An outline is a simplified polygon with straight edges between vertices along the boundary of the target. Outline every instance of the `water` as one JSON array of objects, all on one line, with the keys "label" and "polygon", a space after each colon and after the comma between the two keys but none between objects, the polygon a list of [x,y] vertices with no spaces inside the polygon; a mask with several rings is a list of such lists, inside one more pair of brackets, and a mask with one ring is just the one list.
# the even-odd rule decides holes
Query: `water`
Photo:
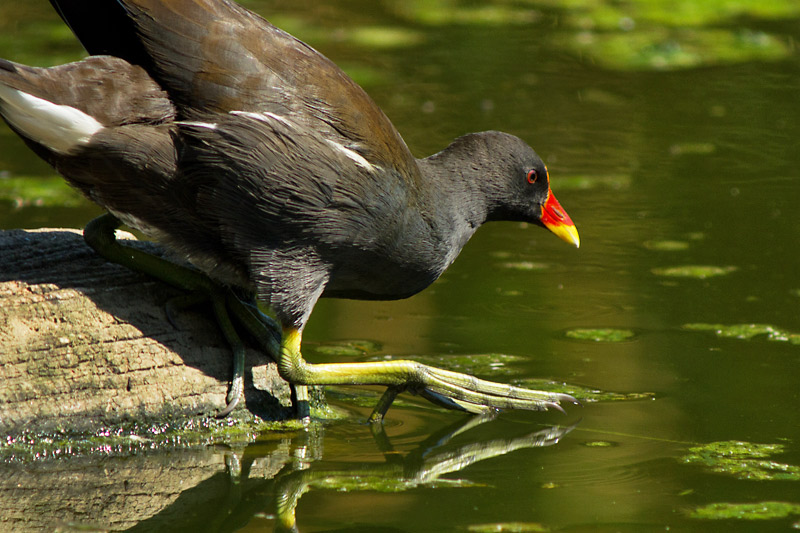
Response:
[{"label": "water", "polygon": [[[447,439],[441,434],[470,419],[411,399],[391,410],[384,437],[355,421],[331,424],[306,433],[264,436],[245,450],[216,449],[102,459],[18,467],[20,484],[43,472],[66,482],[72,469],[108,470],[112,485],[139,482],[134,470],[162,471],[163,498],[135,499],[158,490],[146,485],[117,508],[102,499],[102,484],[82,502],[69,503],[86,510],[80,522],[124,528],[179,530],[200,525],[212,530],[272,531],[277,525],[275,500],[292,486],[310,489],[296,502],[299,531],[538,531],[537,527],[558,531],[782,531],[800,524],[799,479],[767,479],[746,454],[739,457],[745,473],[726,468],[707,450],[705,463],[691,461],[689,448],[727,441],[783,445],[783,450],[767,458],[790,472],[800,469],[799,383],[800,345],[781,339],[800,332],[798,177],[800,125],[797,13],[779,2],[762,4],[777,11],[768,18],[734,17],[711,24],[743,40],[782,44],[785,55],[739,55],[709,46],[700,51],[701,65],[684,68],[662,62],[683,59],[708,28],[672,30],[669,22],[648,21],[645,8],[633,13],[637,26],[628,34],[592,26],[592,12],[559,11],[543,3],[497,4],[492,24],[470,22],[476,6],[467,4],[451,13],[439,2],[417,12],[417,3],[327,2],[324,8],[303,1],[250,4],[336,60],[364,85],[420,156],[435,152],[466,131],[501,129],[525,137],[548,163],[554,191],[580,229],[582,247],[576,251],[540,229],[498,222],[482,228],[443,278],[428,290],[404,302],[324,301],[317,306],[303,339],[311,346],[364,337],[381,344],[374,356],[441,356],[498,353],[521,357],[500,380],[546,378],[617,393],[653,393],[635,401],[604,401],[568,408],[569,414],[507,413]],[[80,57],[80,51],[46,6],[21,6],[2,0],[0,56],[44,65]],[[85,203],[72,207],[18,207],[0,203],[0,227],[81,226],[99,210]],[[678,36],[644,49],[659,52],[648,67],[596,52],[606,45],[576,46],[606,33],[635,36],[648,25]],[[786,516],[762,520],[697,518],[692,514],[712,503],[743,503],[786,502]],[[7,176],[45,177],[53,174],[4,129],[0,134],[0,169]],[[685,327],[700,324],[765,324],[784,334],[743,339]],[[568,333],[587,328],[630,330],[634,336],[623,342],[576,341]],[[530,435],[555,425],[578,423],[554,445],[539,447]],[[664,268],[714,266],[728,273],[706,278],[664,276]],[[442,451],[462,456],[463,468],[436,477],[427,471],[443,461]],[[499,439],[482,460],[469,464],[469,446]],[[225,471],[239,458],[245,466],[242,483],[232,484]],[[395,28],[394,38],[377,42],[362,28]],[[333,398],[359,418],[370,412]],[[31,495],[31,510],[46,497]],[[120,521],[109,509],[124,509]]]}]

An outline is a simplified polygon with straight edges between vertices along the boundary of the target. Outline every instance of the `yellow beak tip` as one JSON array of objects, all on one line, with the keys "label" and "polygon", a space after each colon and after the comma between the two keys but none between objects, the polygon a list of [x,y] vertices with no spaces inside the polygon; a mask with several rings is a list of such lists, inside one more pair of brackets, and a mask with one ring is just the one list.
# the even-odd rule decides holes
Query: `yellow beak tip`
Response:
[{"label": "yellow beak tip", "polygon": [[575,246],[576,248],[580,248],[580,238],[576,227],[572,225],[561,224],[556,226],[547,226],[550,231],[564,241]]}]

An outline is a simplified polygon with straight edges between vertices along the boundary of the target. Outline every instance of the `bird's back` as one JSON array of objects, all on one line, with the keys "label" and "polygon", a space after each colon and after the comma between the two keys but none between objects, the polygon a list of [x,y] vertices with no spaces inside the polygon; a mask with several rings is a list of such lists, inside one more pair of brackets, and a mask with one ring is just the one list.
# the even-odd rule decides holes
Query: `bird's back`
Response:
[{"label": "bird's back", "polygon": [[[91,54],[111,54],[143,67],[169,94],[182,118],[192,118],[205,113],[226,113],[231,111],[268,112],[290,119],[354,151],[374,164],[398,168],[411,179],[417,174],[414,160],[397,130],[367,94],[331,61],[303,42],[275,27],[259,16],[228,0],[120,0],[113,2],[98,0],[50,0]],[[113,31],[97,27],[96,20],[107,20]],[[87,6],[99,13],[87,18]]]}]

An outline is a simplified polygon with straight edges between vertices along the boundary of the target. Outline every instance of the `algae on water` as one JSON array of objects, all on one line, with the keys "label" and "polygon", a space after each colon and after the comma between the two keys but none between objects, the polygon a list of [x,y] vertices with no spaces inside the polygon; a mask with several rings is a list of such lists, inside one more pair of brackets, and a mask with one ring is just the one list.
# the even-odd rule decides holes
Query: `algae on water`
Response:
[{"label": "algae on water", "polygon": [[568,394],[583,402],[618,401],[626,401],[648,399],[653,399],[656,395],[651,392],[634,392],[624,393],[600,390],[578,385],[541,379],[524,379],[522,380],[516,380],[515,384],[530,389]]},{"label": "algae on water", "polygon": [[346,340],[329,342],[310,347],[310,351],[323,355],[342,357],[353,357],[362,356],[379,351],[383,348],[380,343],[374,341],[363,339],[357,340]]},{"label": "algae on water", "polygon": [[658,276],[678,278],[689,278],[704,279],[727,275],[739,269],[734,266],[695,265],[682,265],[684,266],[662,267],[652,269],[653,274]]},{"label": "algae on water", "polygon": [[800,481],[800,466],[775,461],[769,458],[784,451],[784,446],[780,444],[762,444],[739,441],[720,441],[690,448],[689,453],[680,458],[683,463],[700,465],[715,473],[725,474],[740,479],[766,481],[780,480],[787,481]]},{"label": "algae on water", "polygon": [[687,241],[669,240],[649,240],[643,244],[645,248],[656,251],[683,251],[689,249],[689,244]]},{"label": "algae on water", "polygon": [[729,503],[723,502],[710,504],[696,508],[689,513],[692,518],[705,519],[718,519],[763,520],[783,518],[793,515],[800,515],[800,504],[787,502],[773,501],[752,503]]},{"label": "algae on water", "polygon": [[721,324],[699,323],[691,323],[682,325],[682,329],[693,331],[713,331],[718,337],[725,338],[732,338],[744,340],[750,340],[756,337],[764,336],[769,341],[788,342],[792,344],[800,344],[800,334],[783,330],[775,326],[767,324],[748,323],[727,325]]},{"label": "algae on water", "polygon": [[629,340],[636,335],[633,331],[625,329],[601,328],[579,328],[566,331],[565,335],[570,339],[585,340],[597,342],[620,342]]}]

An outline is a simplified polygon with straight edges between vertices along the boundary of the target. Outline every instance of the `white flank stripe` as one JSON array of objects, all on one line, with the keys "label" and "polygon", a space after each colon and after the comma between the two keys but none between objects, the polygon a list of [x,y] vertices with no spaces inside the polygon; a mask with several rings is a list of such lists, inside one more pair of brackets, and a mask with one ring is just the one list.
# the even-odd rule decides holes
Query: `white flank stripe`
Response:
[{"label": "white flank stripe", "polygon": [[[270,119],[281,123],[291,128],[296,128],[295,123],[286,118],[271,112],[258,112],[236,111],[229,112],[234,115],[247,117],[264,122],[270,122]],[[335,149],[339,151],[352,160],[360,166],[368,170],[372,171],[375,167],[362,156],[356,152],[334,141],[326,139],[326,142]]]},{"label": "white flank stripe", "polygon": [[239,116],[243,116],[264,122],[269,122],[269,119],[276,120],[289,127],[295,127],[294,123],[287,119],[271,112],[258,112],[236,111],[231,111],[230,114]]},{"label": "white flank stripe", "polygon": [[30,139],[58,153],[67,154],[77,148],[86,145],[94,134],[105,127],[92,117],[76,108],[57,104],[4,85],[0,85],[0,111],[9,123]]},{"label": "white flank stripe", "polygon": [[263,114],[274,119],[290,127],[295,127],[294,123],[287,119],[279,115],[270,112],[266,112]]},{"label": "white flank stripe", "polygon": [[356,152],[342,145],[331,140],[326,139],[326,142],[333,147],[338,150],[364,168],[371,171],[375,167],[370,163],[362,156]]},{"label": "white flank stripe", "polygon": [[211,123],[195,121],[176,121],[175,123],[179,125],[202,128],[212,130],[216,130],[218,126],[216,123]]}]

